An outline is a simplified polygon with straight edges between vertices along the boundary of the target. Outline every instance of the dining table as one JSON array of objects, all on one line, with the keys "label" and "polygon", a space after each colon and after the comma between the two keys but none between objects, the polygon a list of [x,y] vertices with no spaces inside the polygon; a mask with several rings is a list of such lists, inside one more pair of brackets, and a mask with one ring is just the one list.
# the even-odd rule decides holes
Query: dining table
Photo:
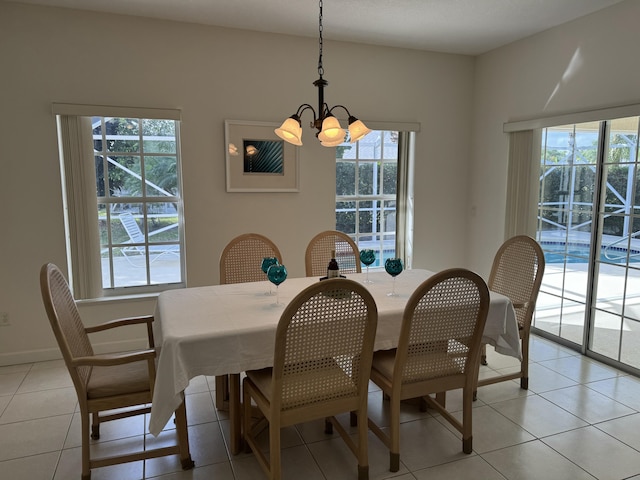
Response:
[{"label": "dining table", "polygon": [[[300,292],[320,279],[316,277],[289,278],[268,294],[270,288],[265,274],[265,281],[196,287],[164,291],[158,297],[154,317],[154,337],[158,352],[157,370],[148,432],[158,436],[184,398],[184,392],[192,378],[199,376],[229,376],[230,451],[235,454],[241,450],[241,421],[240,376],[242,372],[272,366],[277,325],[286,305]],[[397,344],[405,306],[409,298],[419,285],[435,273],[424,269],[407,269],[394,279],[384,271],[350,274],[348,278],[364,284],[375,300],[378,311],[378,320],[374,350],[393,349]],[[482,341],[493,346],[500,353],[522,359],[517,319],[509,298],[490,291],[490,305]]]}]

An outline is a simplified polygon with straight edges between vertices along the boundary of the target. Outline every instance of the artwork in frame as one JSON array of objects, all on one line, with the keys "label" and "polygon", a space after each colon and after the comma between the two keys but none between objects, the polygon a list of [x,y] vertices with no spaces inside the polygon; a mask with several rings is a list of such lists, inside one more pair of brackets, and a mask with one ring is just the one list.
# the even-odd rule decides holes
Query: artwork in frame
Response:
[{"label": "artwork in frame", "polygon": [[274,129],[278,127],[278,123],[229,120],[225,120],[226,192],[299,192],[299,170],[298,151],[297,147],[282,140],[274,133]]}]

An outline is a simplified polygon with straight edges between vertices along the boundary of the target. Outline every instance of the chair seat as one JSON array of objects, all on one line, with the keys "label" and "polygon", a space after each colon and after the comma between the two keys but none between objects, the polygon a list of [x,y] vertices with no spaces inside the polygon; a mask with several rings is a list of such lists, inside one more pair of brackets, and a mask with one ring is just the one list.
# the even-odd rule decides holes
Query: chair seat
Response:
[{"label": "chair seat", "polygon": [[[460,374],[464,372],[464,358],[459,358],[443,353],[431,353],[415,357],[408,358],[405,365],[405,373],[403,376],[403,383],[417,382],[440,377]],[[393,374],[396,353],[395,349],[374,352],[372,368],[391,381]],[[417,371],[420,375],[411,375],[411,371]]]},{"label": "chair seat", "polygon": [[[333,362],[322,369],[297,375],[288,376],[288,387],[283,393],[282,401],[283,409],[300,407],[320,401],[354,397],[358,395],[357,385],[351,379],[340,367],[337,363]],[[246,372],[248,376],[267,399],[271,402],[272,383],[272,368]],[[322,396],[313,397],[308,394],[311,385],[315,385],[319,382],[323,384]]]},{"label": "chair seat", "polygon": [[93,367],[87,388],[87,398],[94,399],[126,394],[141,393],[150,391],[148,364],[145,360],[128,364],[100,367]]}]

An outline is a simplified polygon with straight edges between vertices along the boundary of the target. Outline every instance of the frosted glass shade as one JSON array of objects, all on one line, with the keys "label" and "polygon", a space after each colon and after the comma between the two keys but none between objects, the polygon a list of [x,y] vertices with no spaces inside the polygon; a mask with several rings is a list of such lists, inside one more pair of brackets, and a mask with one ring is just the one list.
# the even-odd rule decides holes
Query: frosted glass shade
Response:
[{"label": "frosted glass shade", "polygon": [[284,121],[280,127],[274,130],[275,134],[287,142],[301,147],[302,143],[301,138],[302,134],[302,130],[301,125],[299,119],[291,117]]},{"label": "frosted glass shade", "polygon": [[348,129],[350,136],[350,142],[354,143],[361,139],[372,131],[362,122],[354,117],[351,117]]},{"label": "frosted glass shade", "polygon": [[319,140],[322,142],[333,142],[339,138],[342,142],[346,135],[346,131],[342,129],[337,119],[333,116],[329,116],[322,122],[322,129],[318,136]]}]

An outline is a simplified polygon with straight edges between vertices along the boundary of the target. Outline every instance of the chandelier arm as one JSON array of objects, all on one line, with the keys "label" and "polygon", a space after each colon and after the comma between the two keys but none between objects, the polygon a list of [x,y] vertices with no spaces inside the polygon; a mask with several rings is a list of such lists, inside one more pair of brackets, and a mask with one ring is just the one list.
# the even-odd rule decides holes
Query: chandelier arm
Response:
[{"label": "chandelier arm", "polygon": [[328,109],[328,114],[332,114],[333,110],[337,108],[342,108],[347,114],[350,119],[352,116],[347,108],[343,105],[336,105]]},{"label": "chandelier arm", "polygon": [[302,113],[306,110],[310,109],[313,113],[314,117],[314,121],[316,117],[316,112],[314,108],[309,104],[306,104],[306,103],[299,106],[297,111],[296,114],[298,117],[301,117]]}]

